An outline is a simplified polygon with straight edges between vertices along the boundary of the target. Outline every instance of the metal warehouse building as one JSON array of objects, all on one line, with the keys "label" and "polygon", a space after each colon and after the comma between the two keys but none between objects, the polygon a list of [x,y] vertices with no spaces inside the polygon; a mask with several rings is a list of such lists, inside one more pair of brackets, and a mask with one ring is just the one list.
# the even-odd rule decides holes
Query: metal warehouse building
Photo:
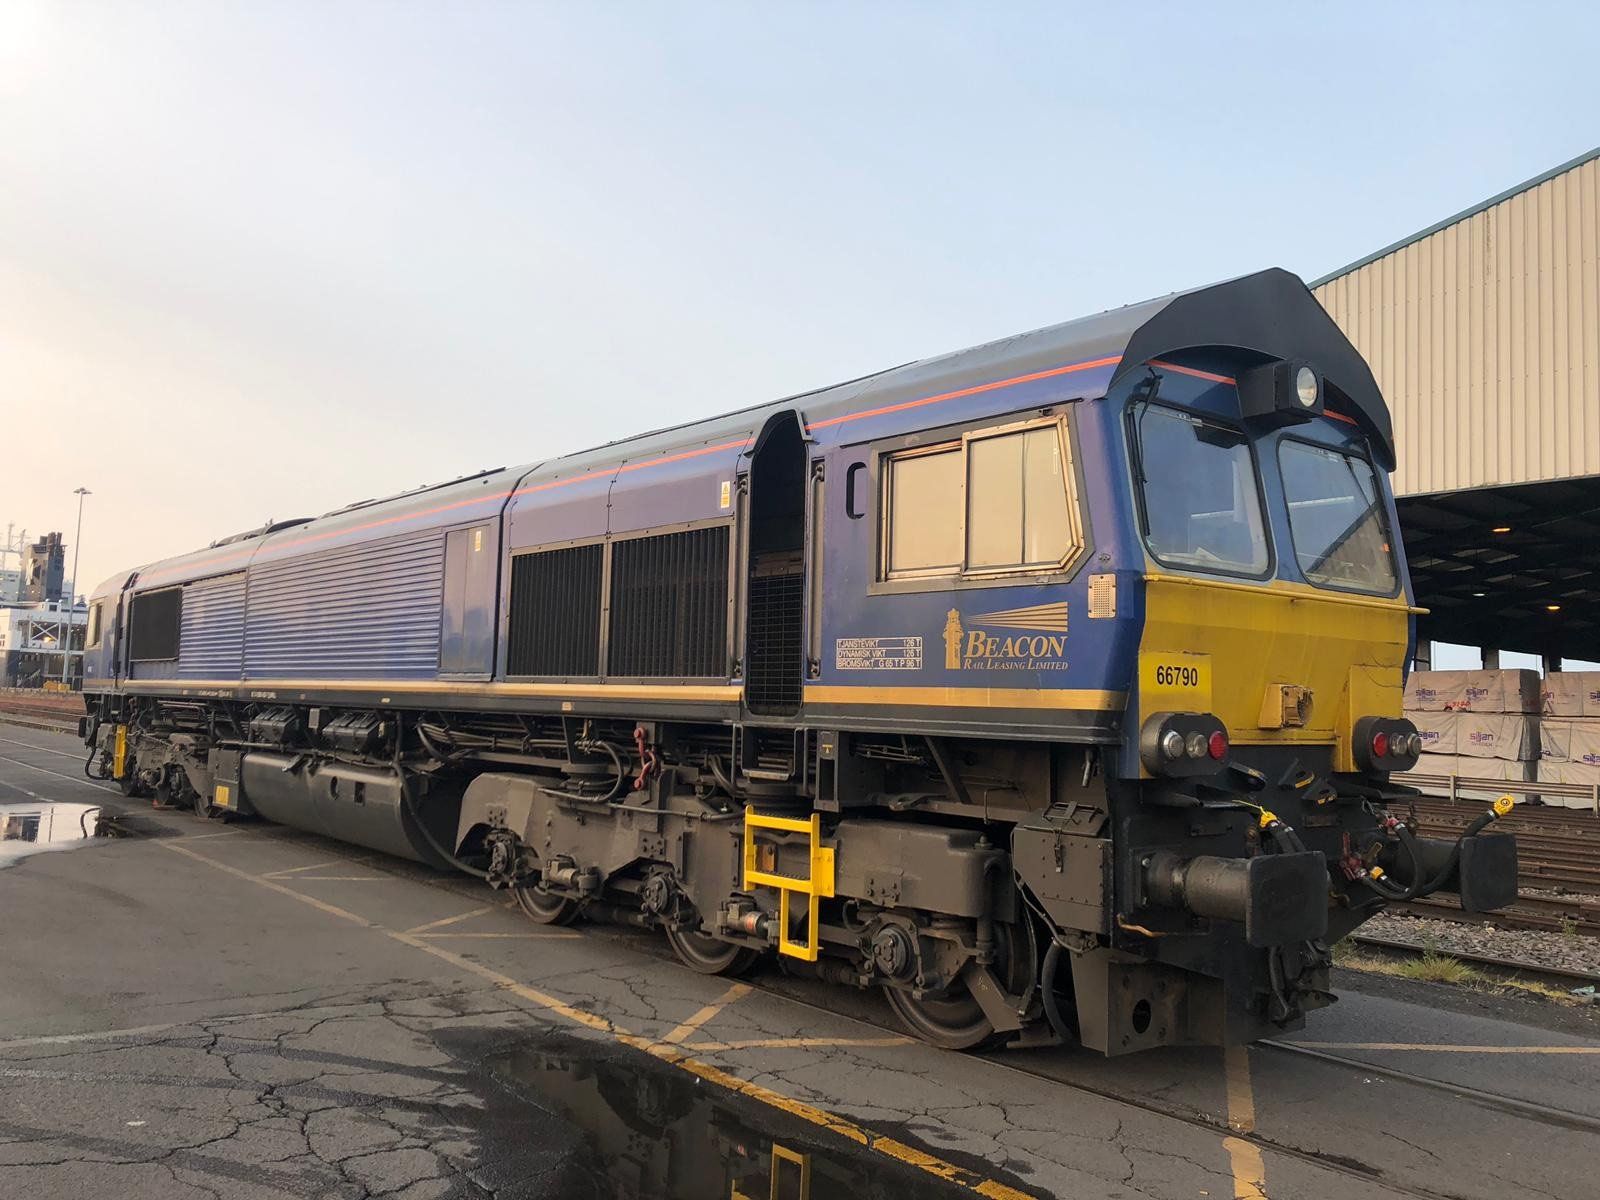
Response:
[{"label": "metal warehouse building", "polygon": [[1418,626],[1420,639],[1483,646],[1487,657],[1503,649],[1540,653],[1555,667],[1560,657],[1600,660],[1600,153],[1598,148],[1312,283],[1313,291],[1368,360],[1393,411],[1399,463],[1394,480],[1418,603],[1431,610]]}]

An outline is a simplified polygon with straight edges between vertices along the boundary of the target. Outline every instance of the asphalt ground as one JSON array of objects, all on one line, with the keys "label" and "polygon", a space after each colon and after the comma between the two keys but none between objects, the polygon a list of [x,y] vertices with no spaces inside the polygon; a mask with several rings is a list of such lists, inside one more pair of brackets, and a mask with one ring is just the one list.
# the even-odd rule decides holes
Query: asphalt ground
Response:
[{"label": "asphalt ground", "polygon": [[1060,1049],[959,1057],[901,1037],[880,999],[767,970],[739,984],[682,968],[654,935],[597,925],[560,930],[532,925],[485,885],[275,826],[154,812],[84,778],[73,737],[0,724],[0,805],[17,812],[55,807],[60,830],[81,822],[73,803],[128,810],[134,837],[83,840],[0,864],[0,1197],[424,1197],[467,1196],[866,1197],[946,1195],[1101,1197],[1593,1197],[1600,1169],[1600,1027],[1593,1014],[1342,973],[1343,1000],[1296,1035],[1245,1050],[1173,1050],[1112,1060]]}]

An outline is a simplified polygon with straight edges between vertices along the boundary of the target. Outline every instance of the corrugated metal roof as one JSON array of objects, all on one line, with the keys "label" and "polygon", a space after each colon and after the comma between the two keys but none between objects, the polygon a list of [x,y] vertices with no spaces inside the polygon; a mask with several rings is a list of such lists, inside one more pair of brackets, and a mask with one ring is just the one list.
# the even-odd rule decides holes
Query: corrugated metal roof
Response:
[{"label": "corrugated metal roof", "polygon": [[1452,225],[1459,223],[1600,156],[1600,145],[1593,149],[1411,235],[1386,246],[1309,283],[1308,287],[1313,290],[1386,256],[1424,239]]},{"label": "corrugated metal roof", "polygon": [[1600,475],[1600,155],[1589,155],[1531,185],[1318,285],[1315,295],[1368,361],[1393,414],[1398,463],[1394,484],[1397,495],[1418,495]]}]

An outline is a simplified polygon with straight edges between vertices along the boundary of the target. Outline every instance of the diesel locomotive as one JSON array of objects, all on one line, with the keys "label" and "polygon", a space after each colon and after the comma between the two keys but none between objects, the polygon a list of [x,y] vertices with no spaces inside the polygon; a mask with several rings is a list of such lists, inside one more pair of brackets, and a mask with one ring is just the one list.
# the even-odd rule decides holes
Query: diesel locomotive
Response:
[{"label": "diesel locomotive", "polygon": [[1515,840],[1488,831],[1492,807],[1457,842],[1419,838],[1396,810],[1421,744],[1400,705],[1416,618],[1388,478],[1395,462],[1390,416],[1367,365],[1297,277],[1274,269],[926,360],[763,406],[252,531],[115,576],[92,595],[85,672],[87,771],[205,816],[249,814],[486,879],[540,923],[603,918],[660,930],[684,963],[701,972],[742,973],[764,959],[884,994],[909,1031],[949,1049],[1060,1039],[1110,1054],[1181,1043],[1234,1044],[1298,1026],[1329,994],[1330,945],[1387,903],[1447,889],[1474,911],[1506,905],[1515,894]]}]

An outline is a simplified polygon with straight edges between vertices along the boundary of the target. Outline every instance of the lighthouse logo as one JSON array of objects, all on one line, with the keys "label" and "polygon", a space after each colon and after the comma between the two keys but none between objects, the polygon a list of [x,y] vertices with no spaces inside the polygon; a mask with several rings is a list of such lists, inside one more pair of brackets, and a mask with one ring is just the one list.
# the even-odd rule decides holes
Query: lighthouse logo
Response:
[{"label": "lighthouse logo", "polygon": [[965,615],[955,608],[948,610],[943,631],[946,670],[1064,670],[1068,628],[1068,604],[1063,601],[1029,607]]}]

